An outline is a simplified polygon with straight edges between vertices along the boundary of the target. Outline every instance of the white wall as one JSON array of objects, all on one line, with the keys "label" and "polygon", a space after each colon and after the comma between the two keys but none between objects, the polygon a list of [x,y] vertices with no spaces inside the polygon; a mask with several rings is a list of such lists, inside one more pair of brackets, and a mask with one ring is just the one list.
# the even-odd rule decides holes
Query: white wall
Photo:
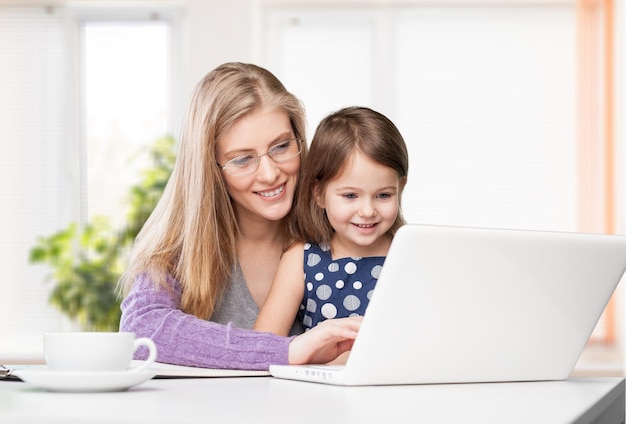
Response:
[{"label": "white wall", "polygon": [[185,79],[185,87],[187,92],[191,92],[196,82],[200,80],[205,74],[223,62],[235,61],[251,62],[254,55],[253,51],[254,37],[253,37],[255,1],[251,0],[219,1],[193,0],[182,1],[187,5],[188,47],[188,64]]}]

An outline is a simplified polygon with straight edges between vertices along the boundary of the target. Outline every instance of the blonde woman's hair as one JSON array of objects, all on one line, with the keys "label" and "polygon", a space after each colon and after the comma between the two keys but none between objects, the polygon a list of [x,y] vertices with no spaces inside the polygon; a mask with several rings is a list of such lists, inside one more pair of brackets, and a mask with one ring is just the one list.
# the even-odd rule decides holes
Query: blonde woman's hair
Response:
[{"label": "blonde woman's hair", "polygon": [[[408,174],[409,160],[407,147],[401,134],[393,122],[380,113],[368,108],[355,106],[342,109],[330,114],[321,121],[316,130],[309,149],[308,158],[303,164],[303,172],[300,185],[302,189],[297,196],[294,207],[295,213],[290,223],[291,236],[296,240],[318,243],[330,243],[334,231],[324,209],[319,207],[311,190],[316,185],[319,189],[319,195],[323,194],[329,182],[341,173],[355,151],[359,151],[374,162],[394,170],[401,181],[400,190],[404,188]],[[392,236],[405,223],[400,204],[397,217],[387,233]]]},{"label": "blonde woman's hair", "polygon": [[302,103],[286,89],[274,75],[265,69],[251,64],[237,63],[226,63],[209,72],[195,87],[183,124],[178,154],[171,176],[159,202],[136,238],[129,264],[118,285],[121,294],[125,296],[130,290],[138,275],[146,273],[162,288],[169,289],[168,278],[174,278],[181,284],[181,310],[203,319],[210,319],[220,301],[237,261],[236,243],[238,227],[232,203],[227,191],[223,175],[216,162],[216,144],[221,135],[240,119],[265,106],[279,107],[288,114],[295,136],[303,140],[302,161],[306,158],[305,112]]}]

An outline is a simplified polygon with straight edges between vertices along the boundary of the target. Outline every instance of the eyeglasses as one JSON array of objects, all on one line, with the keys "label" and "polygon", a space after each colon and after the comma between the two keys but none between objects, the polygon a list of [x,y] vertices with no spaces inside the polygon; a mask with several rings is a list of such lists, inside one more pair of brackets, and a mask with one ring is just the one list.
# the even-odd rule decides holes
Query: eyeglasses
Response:
[{"label": "eyeglasses", "polygon": [[252,173],[257,170],[259,165],[261,156],[268,155],[274,162],[279,163],[285,162],[294,158],[300,154],[302,149],[301,146],[302,141],[299,139],[287,139],[271,146],[267,152],[262,154],[249,154],[238,156],[228,161],[223,165],[218,164],[220,168],[227,172],[230,176],[242,176]]}]

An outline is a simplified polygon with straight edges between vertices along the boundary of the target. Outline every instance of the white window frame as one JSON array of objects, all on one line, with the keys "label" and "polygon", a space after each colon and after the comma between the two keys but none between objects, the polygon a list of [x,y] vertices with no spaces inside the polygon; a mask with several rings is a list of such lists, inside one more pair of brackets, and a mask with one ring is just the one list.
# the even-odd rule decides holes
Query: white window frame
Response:
[{"label": "white window frame", "polygon": [[[61,156],[65,166],[59,166],[67,183],[63,190],[63,199],[58,200],[63,203],[61,227],[65,228],[70,222],[75,222],[82,226],[88,221],[86,202],[87,197],[86,176],[84,167],[87,147],[84,137],[84,115],[82,111],[84,95],[81,91],[84,86],[80,66],[81,25],[88,21],[137,21],[158,19],[168,21],[171,26],[169,54],[171,88],[169,110],[171,134],[177,138],[184,110],[183,85],[183,67],[186,51],[182,48],[185,39],[184,28],[185,9],[183,5],[175,3],[156,3],[146,2],[142,4],[134,2],[129,4],[121,3],[113,6],[102,3],[92,3],[68,4],[64,6],[48,6],[44,8],[51,13],[58,13],[64,21],[65,52],[67,73],[65,80],[67,81],[65,103],[54,107],[63,107],[66,120],[64,125],[66,141]],[[40,363],[43,359],[42,332],[21,327],[16,331],[7,329],[4,333],[0,331],[0,363]],[[29,307],[29,313],[34,315],[43,314],[38,320],[47,331],[56,331],[79,330],[78,326],[59,312],[50,314],[50,307],[47,303],[37,307]],[[41,281],[42,291],[50,288]],[[61,229],[57,228],[42,236],[47,236]],[[20,280],[8,284],[21,284]],[[26,306],[15,305],[17,309]],[[37,241],[33,237],[33,245]],[[28,251],[23,254],[28,257]]]}]

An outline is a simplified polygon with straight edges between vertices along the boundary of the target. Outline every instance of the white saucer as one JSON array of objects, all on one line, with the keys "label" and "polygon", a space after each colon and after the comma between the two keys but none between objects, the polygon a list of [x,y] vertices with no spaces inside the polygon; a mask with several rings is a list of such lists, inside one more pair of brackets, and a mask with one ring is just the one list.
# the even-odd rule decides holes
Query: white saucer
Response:
[{"label": "white saucer", "polygon": [[12,373],[24,381],[53,392],[107,392],[124,391],[131,387],[142,383],[152,378],[157,374],[156,370],[147,369],[140,371],[100,372],[85,372],[55,371],[44,368],[16,369]]}]

